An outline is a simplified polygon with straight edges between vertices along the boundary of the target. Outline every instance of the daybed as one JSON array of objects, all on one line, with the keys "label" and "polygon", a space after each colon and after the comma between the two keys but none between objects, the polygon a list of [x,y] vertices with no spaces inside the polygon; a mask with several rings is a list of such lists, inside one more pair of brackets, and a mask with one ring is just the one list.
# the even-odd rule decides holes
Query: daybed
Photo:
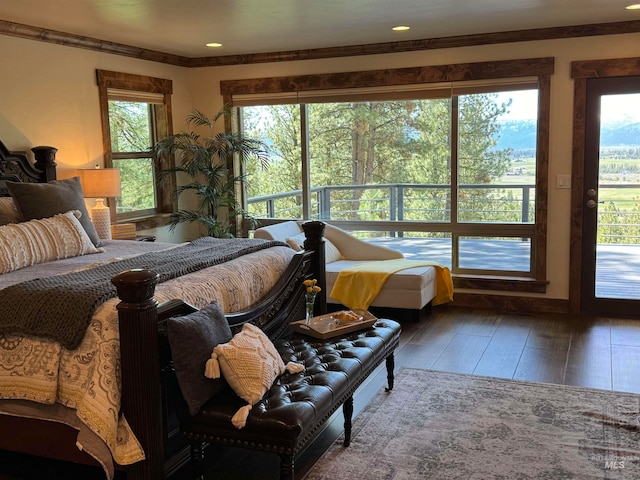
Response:
[{"label": "daybed", "polygon": [[[436,294],[436,272],[434,266],[420,266],[395,272],[386,281],[370,306],[409,311],[413,319],[417,319],[419,311],[429,304]],[[327,224],[325,228],[326,282],[327,302],[333,304],[341,303],[329,295],[340,271],[348,267],[368,261],[404,258],[401,252],[361,240],[337,227]],[[257,238],[286,242],[296,250],[301,250],[303,235],[301,223],[294,221],[283,222],[259,228],[253,234]]]},{"label": "daybed", "polygon": [[[164,276],[154,296],[155,278],[115,275],[121,266],[147,269],[147,256],[133,257],[144,249],[161,250],[168,246],[153,242],[113,241],[103,245],[105,252],[90,253],[20,269],[0,276],[0,294],[28,287],[30,302],[20,299],[25,310],[39,305],[37,322],[25,322],[36,331],[54,317],[60,317],[61,306],[74,304],[85,297],[84,291],[69,301],[58,294],[47,303],[47,290],[38,290],[45,284],[59,282],[61,275],[41,278],[49,265],[58,273],[75,270],[70,276],[79,282],[100,270],[113,273],[106,280],[85,282],[102,296],[83,336],[56,329],[51,339],[11,332],[5,325],[0,337],[0,391],[5,399],[0,403],[0,431],[13,433],[0,436],[0,450],[20,452],[101,466],[109,478],[113,473],[114,453],[121,462],[114,467],[129,479],[159,480],[174,471],[189,458],[189,447],[180,439],[177,419],[170,398],[177,387],[171,366],[171,358],[166,333],[166,317],[188,303],[200,309],[216,298],[229,310],[227,317],[231,324],[238,325],[248,321],[259,326],[270,336],[279,336],[288,323],[303,317],[303,279],[324,277],[322,224],[315,222],[307,226],[307,250],[296,253],[286,246],[274,243],[233,261],[245,262],[241,266],[222,264],[209,266],[188,275],[197,277],[194,283],[186,283],[187,276],[169,279],[174,273]],[[0,142],[0,194],[6,194],[6,181],[39,184],[55,180],[55,149],[46,146],[33,149],[38,162],[32,166],[24,152],[10,152]],[[68,243],[93,251],[98,249],[74,214],[64,213],[65,229],[54,229],[46,218],[48,231],[38,243],[39,250],[50,252],[49,244],[55,233],[73,231],[78,242],[56,241],[56,248],[66,249]],[[243,272],[258,281],[247,287],[238,285]],[[127,245],[127,249],[116,254],[124,264],[111,259],[118,244]],[[26,221],[17,225],[18,230],[30,228],[37,221]],[[264,268],[263,251],[276,260]],[[327,310],[322,298],[317,303],[317,314]],[[117,290],[105,292],[112,281]],[[178,246],[165,252],[178,255]],[[32,199],[36,204],[47,205],[45,201]]]}]

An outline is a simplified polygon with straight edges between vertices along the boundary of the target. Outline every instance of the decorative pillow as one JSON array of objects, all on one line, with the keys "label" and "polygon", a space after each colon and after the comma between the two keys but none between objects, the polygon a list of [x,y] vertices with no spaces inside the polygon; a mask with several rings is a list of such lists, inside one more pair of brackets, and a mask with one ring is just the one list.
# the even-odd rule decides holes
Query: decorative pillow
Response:
[{"label": "decorative pillow", "polygon": [[295,235],[296,236],[286,238],[286,243],[292,248],[296,251],[301,251],[304,247],[305,234],[303,233],[299,233],[301,234]]},{"label": "decorative pillow", "polygon": [[185,316],[170,318],[167,323],[168,337],[177,378],[183,397],[187,404],[191,415],[195,415],[206,401],[223,389],[225,383],[220,379],[209,379],[204,376],[205,366],[213,350],[218,344],[228,342],[233,336],[225,316],[218,303],[214,301],[200,310]]},{"label": "decorative pillow", "polygon": [[14,200],[10,197],[0,197],[0,226],[9,224],[18,223],[20,222],[20,215],[15,204]]},{"label": "decorative pillow", "polygon": [[[336,246],[329,240],[325,238],[325,262],[329,263],[343,259],[343,257]],[[304,247],[305,234],[301,232],[301,234],[291,237],[286,238],[286,243],[292,248],[296,251],[301,251]]]},{"label": "decorative pillow", "polygon": [[275,379],[287,370],[293,373],[299,372],[305,369],[303,365],[290,362],[285,366],[281,357],[271,341],[261,329],[250,323],[246,323],[240,332],[233,337],[230,342],[216,346],[211,354],[211,358],[207,363],[205,375],[209,378],[219,378],[221,373],[237,395],[249,404],[239,410],[232,418],[233,425],[237,428],[243,428],[252,406],[259,401],[272,385]]},{"label": "decorative pillow", "polygon": [[37,264],[104,251],[102,248],[97,249],[90,240],[76,217],[80,212],[67,212],[50,218],[0,226],[0,274]]},{"label": "decorative pillow", "polygon": [[98,247],[102,245],[94,226],[89,216],[85,203],[79,177],[74,177],[69,179],[51,181],[47,183],[32,183],[6,182],[9,191],[14,200],[23,220],[29,220],[47,218],[57,214],[73,210],[81,211],[80,222],[94,245]]},{"label": "decorative pillow", "polygon": [[325,238],[325,263],[329,263],[340,260],[344,258],[338,249],[332,242]]}]

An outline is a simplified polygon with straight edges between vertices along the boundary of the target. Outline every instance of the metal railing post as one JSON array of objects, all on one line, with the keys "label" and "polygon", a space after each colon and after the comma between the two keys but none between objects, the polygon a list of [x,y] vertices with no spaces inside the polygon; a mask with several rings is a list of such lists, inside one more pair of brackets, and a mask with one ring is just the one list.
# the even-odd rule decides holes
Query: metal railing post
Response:
[{"label": "metal railing post", "polygon": [[529,211],[530,191],[530,187],[526,186],[522,186],[522,223],[529,223]]}]

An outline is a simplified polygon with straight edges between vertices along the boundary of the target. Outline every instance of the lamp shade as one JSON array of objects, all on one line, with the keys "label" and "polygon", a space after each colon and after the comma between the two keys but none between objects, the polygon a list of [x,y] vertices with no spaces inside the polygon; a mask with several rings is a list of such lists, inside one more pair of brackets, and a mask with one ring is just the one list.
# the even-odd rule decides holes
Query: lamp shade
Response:
[{"label": "lamp shade", "polygon": [[77,171],[83,191],[84,197],[89,198],[119,197],[121,194],[120,170],[113,168],[106,168],[102,169],[82,169]]}]

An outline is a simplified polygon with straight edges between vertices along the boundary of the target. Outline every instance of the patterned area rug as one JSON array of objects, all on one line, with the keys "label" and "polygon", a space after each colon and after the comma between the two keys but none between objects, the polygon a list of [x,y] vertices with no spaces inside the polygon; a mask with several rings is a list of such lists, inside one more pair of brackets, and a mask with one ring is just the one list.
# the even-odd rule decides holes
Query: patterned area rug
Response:
[{"label": "patterned area rug", "polygon": [[543,384],[414,369],[402,369],[397,375],[394,389],[391,393],[380,392],[354,421],[351,446],[343,449],[340,437],[305,476],[305,480],[390,479],[398,480],[435,479],[507,480],[572,479],[580,480],[603,479],[640,479],[640,395],[629,394],[550,384]]}]

